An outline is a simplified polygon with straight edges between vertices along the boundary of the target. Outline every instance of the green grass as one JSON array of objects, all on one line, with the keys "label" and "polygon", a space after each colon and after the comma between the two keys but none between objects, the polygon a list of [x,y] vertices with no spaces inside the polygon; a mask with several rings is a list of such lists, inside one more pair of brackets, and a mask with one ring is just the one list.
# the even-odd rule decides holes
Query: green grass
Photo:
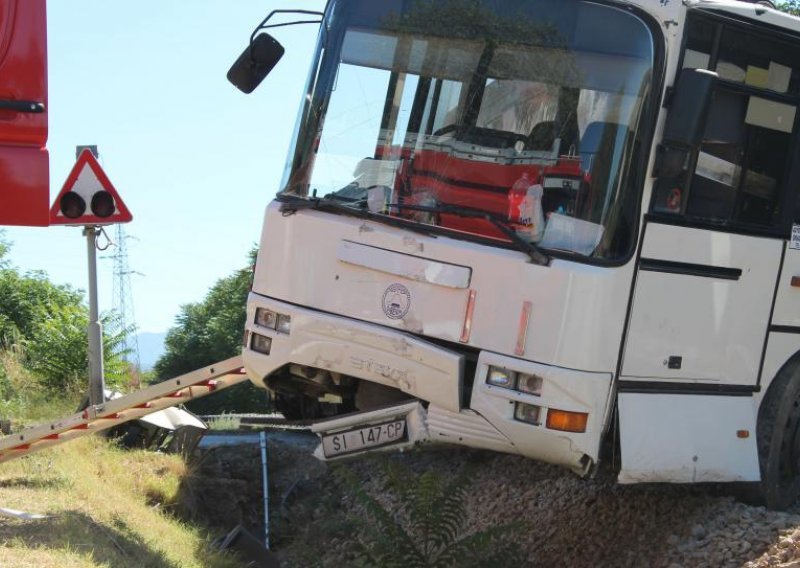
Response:
[{"label": "green grass", "polygon": [[[213,552],[208,547],[213,536],[177,519],[173,514],[181,481],[189,473],[181,457],[142,451],[122,450],[98,436],[91,436],[0,464],[0,507],[47,515],[43,520],[19,520],[0,516],[0,567],[62,568],[68,567],[163,568],[231,568],[242,565],[232,556]],[[11,418],[14,429],[73,414],[81,397],[80,393],[51,393],[39,387],[33,377],[19,363],[19,357],[0,351],[0,369],[6,396],[0,399],[0,418]]]},{"label": "green grass", "polygon": [[0,566],[34,566],[42,568],[73,566],[87,567],[158,568],[172,567],[223,568],[240,566],[233,557],[209,551],[210,535],[175,518],[168,511],[176,497],[181,477],[186,474],[186,467],[179,457],[144,452],[120,450],[97,436],[78,440],[23,458],[0,464],[0,506],[49,516],[43,520],[23,521],[0,517]]},{"label": "green grass", "polygon": [[20,361],[21,354],[16,350],[0,351],[0,418],[11,420],[17,430],[25,426],[74,413],[82,397],[82,393],[70,391],[51,392],[45,389],[32,373],[25,368]]},{"label": "green grass", "polygon": [[223,414],[213,419],[208,421],[208,426],[210,430],[221,431],[237,431],[240,427],[240,418],[232,416],[228,414]]}]

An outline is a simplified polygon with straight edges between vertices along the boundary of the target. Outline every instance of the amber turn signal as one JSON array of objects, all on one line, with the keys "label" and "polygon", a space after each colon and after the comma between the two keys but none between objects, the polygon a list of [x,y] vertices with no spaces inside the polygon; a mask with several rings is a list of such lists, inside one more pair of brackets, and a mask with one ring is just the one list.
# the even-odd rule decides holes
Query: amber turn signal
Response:
[{"label": "amber turn signal", "polygon": [[547,413],[546,428],[554,430],[558,430],[567,432],[582,433],[586,431],[588,420],[588,413],[573,412],[554,409],[550,408]]}]

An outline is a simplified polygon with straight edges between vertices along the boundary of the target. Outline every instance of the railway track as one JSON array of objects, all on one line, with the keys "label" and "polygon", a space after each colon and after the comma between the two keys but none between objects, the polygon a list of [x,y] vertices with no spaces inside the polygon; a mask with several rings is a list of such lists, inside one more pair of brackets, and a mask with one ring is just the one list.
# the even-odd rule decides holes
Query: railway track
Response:
[{"label": "railway track", "polygon": [[202,415],[198,417],[207,423],[212,423],[216,421],[223,421],[227,420],[238,421],[240,428],[255,429],[261,429],[266,428],[284,430],[307,430],[313,421],[311,420],[288,420],[281,415],[277,414],[223,414],[219,415]]}]

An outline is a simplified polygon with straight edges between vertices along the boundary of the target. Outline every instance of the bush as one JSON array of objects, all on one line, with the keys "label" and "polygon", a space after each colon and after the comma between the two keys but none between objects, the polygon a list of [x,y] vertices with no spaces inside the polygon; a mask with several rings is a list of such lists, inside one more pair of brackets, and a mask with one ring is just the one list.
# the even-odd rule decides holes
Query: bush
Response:
[{"label": "bush", "polygon": [[513,537],[522,527],[522,523],[512,523],[466,534],[464,529],[467,518],[466,502],[470,476],[465,472],[449,480],[437,472],[427,471],[418,476],[408,469],[394,462],[388,462],[389,489],[398,499],[398,507],[392,511],[365,491],[355,478],[345,469],[340,472],[366,512],[366,516],[353,516],[353,521],[362,527],[356,547],[361,565],[385,568],[514,566],[523,564],[524,559]]},{"label": "bush", "polygon": [[[5,411],[9,412],[14,405],[26,407],[32,395],[46,394],[54,400],[88,389],[88,308],[83,302],[83,293],[68,286],[53,284],[43,272],[36,271],[23,274],[9,264],[7,257],[9,246],[0,231],[0,394]],[[104,326],[104,353],[106,382],[112,387],[124,384],[129,371],[123,359],[125,338],[133,330],[120,328],[118,317],[108,313],[101,319]]]}]

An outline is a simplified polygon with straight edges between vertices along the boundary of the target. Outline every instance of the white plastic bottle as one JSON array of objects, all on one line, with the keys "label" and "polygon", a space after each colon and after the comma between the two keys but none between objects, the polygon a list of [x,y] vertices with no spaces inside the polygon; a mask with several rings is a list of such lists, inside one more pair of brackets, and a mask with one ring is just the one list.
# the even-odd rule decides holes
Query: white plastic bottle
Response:
[{"label": "white plastic bottle", "polygon": [[508,194],[508,220],[515,223],[521,222],[520,219],[522,212],[523,203],[528,189],[532,184],[527,172],[524,172],[520,178],[512,185]]},{"label": "white plastic bottle", "polygon": [[525,195],[519,206],[519,226],[516,232],[522,237],[529,241],[537,242],[541,240],[544,234],[545,222],[543,214],[541,202],[543,191],[543,187],[537,183],[527,188]]}]

